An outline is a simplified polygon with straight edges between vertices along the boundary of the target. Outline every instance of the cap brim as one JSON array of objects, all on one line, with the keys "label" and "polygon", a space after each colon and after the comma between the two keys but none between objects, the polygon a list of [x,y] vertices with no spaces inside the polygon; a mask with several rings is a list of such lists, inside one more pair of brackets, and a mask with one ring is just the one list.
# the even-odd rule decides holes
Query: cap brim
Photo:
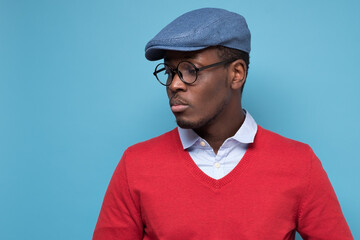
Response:
[{"label": "cap brim", "polygon": [[153,46],[146,49],[145,56],[148,60],[153,61],[159,60],[164,58],[166,51],[182,51],[186,52],[193,51],[201,50],[206,48],[210,46],[187,47],[171,46]]}]

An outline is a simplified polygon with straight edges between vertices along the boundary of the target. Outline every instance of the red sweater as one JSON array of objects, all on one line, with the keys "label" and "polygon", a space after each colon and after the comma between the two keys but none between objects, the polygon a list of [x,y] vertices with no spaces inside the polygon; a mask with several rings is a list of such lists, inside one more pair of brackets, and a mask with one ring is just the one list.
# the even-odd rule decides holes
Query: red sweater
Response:
[{"label": "red sweater", "polygon": [[176,129],[150,140],[135,145],[126,150],[116,169],[108,187],[93,237],[94,240],[110,240],[114,239],[129,240],[145,239],[178,240],[218,240],[239,239],[258,240],[269,239],[273,240],[294,239],[297,230],[304,239],[337,239],[342,240],[353,239],[329,180],[318,159],[308,145],[285,138],[259,127],[255,140],[237,166],[224,178],[217,180],[211,178],[201,171],[183,148]]}]

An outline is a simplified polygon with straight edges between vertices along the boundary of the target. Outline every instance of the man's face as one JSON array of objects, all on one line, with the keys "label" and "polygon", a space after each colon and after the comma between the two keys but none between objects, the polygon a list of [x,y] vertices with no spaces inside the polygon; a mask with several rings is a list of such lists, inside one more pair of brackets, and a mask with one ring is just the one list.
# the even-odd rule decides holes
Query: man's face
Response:
[{"label": "man's face", "polygon": [[[198,72],[198,77],[195,83],[190,85],[182,82],[177,74],[174,77],[171,85],[167,87],[167,93],[172,111],[176,118],[177,123],[180,127],[185,128],[199,129],[207,127],[215,123],[220,123],[225,118],[229,116],[227,109],[231,98],[232,91],[228,79],[227,68],[223,65],[212,68],[206,69],[202,71]],[[186,60],[191,62],[198,68],[221,61],[218,56],[217,48],[209,48],[201,51],[189,52],[167,51],[165,58],[165,63],[175,69],[179,62]]]}]

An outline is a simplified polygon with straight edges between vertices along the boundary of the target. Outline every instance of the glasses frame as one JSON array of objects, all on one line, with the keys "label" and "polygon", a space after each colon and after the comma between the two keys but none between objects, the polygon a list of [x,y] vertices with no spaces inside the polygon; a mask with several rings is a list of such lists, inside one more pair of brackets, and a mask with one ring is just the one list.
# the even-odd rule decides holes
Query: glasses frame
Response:
[{"label": "glasses frame", "polygon": [[[186,84],[190,85],[196,82],[198,75],[199,72],[204,70],[210,68],[230,63],[236,60],[237,59],[230,59],[226,60],[215,63],[205,66],[199,68],[195,66],[192,62],[188,61],[183,61],[179,62],[176,68],[174,69],[167,64],[165,63],[160,63],[155,67],[155,71],[153,73],[154,77],[155,76],[159,83],[165,86],[170,86],[172,82],[175,75],[175,73],[179,76],[180,80]],[[196,76],[194,81],[190,82],[188,82],[184,80],[181,72],[178,68],[181,63],[185,63],[184,62],[188,63],[193,66],[196,72]],[[163,71],[165,71],[165,66],[169,68],[173,74],[172,77],[171,81],[167,84],[162,83],[158,77],[157,74]],[[158,67],[161,66],[162,64],[164,67],[164,68],[161,68],[161,70],[157,70]]]}]

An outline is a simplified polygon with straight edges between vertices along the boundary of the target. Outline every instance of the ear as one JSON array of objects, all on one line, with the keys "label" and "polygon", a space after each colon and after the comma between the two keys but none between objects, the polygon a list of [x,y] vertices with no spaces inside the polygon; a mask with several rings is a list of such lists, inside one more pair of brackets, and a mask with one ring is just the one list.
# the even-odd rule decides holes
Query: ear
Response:
[{"label": "ear", "polygon": [[236,90],[241,89],[246,79],[247,71],[246,63],[243,60],[239,59],[231,63],[230,67],[229,65],[231,84],[232,89]]}]

